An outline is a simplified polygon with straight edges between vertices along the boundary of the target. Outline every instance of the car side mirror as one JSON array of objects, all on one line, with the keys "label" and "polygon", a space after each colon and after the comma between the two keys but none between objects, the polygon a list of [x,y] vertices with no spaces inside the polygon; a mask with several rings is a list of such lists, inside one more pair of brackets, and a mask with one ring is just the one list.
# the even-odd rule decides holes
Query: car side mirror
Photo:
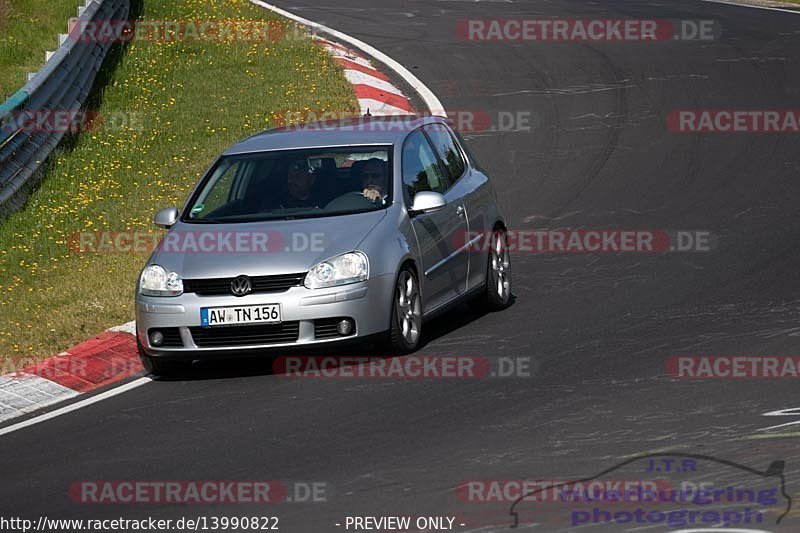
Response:
[{"label": "car side mirror", "polygon": [[409,212],[412,216],[423,213],[433,212],[442,209],[447,203],[447,202],[443,195],[437,192],[429,191],[419,191],[414,197],[412,205]]},{"label": "car side mirror", "polygon": [[154,217],[154,224],[158,227],[165,228],[167,229],[173,226],[177,222],[178,218],[178,212],[177,208],[173,207],[169,207],[159,210]]}]

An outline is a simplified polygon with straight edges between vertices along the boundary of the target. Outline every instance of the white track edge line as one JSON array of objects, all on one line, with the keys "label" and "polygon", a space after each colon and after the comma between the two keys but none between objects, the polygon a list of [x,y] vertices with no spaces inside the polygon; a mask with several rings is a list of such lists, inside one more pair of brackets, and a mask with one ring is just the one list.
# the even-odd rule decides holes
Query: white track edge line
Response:
[{"label": "white track edge line", "polygon": [[111,327],[106,331],[117,332],[121,332],[128,333],[135,336],[136,335],[135,330],[135,320],[133,321],[127,322],[123,324]]},{"label": "white track edge line", "polygon": [[800,10],[794,9],[796,10],[776,7],[755,5],[751,4],[740,3],[735,1],[727,0],[701,0],[705,2],[721,4],[739,7],[743,7],[757,9],[790,13],[800,15]]},{"label": "white track edge line", "polygon": [[384,53],[364,42],[339,31],[304,18],[260,0],[248,0],[252,3],[267,9],[301,24],[326,33],[359,49],[389,67],[416,91],[422,99],[430,112],[434,115],[445,116],[444,108],[435,94],[404,66]]},{"label": "white track edge line", "polygon": [[96,395],[55,410],[0,429],[0,436],[40,423],[74,411],[92,404],[123,393],[153,381],[148,377],[143,377],[133,381]]}]

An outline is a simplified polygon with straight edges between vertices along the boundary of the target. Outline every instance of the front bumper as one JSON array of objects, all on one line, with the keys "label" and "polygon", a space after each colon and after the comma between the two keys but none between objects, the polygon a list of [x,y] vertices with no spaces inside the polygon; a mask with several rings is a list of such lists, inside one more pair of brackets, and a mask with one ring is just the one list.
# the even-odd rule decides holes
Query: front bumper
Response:
[{"label": "front bumper", "polygon": [[[324,289],[308,289],[304,287],[293,287],[284,292],[251,294],[243,297],[227,296],[199,296],[191,292],[177,297],[153,297],[136,295],[136,327],[138,340],[144,352],[151,356],[185,357],[255,352],[271,348],[277,348],[328,345],[372,337],[389,329],[391,308],[395,281],[392,275],[383,275],[363,282]],[[243,306],[280,303],[283,324],[298,323],[297,341],[285,342],[244,344],[239,340],[231,345],[198,346],[191,331],[200,327],[200,309],[205,307]],[[315,333],[315,320],[349,317],[355,322],[355,334],[331,338],[316,338]],[[177,328],[182,346],[153,346],[148,336],[149,329]],[[240,326],[222,326],[231,332]]]}]

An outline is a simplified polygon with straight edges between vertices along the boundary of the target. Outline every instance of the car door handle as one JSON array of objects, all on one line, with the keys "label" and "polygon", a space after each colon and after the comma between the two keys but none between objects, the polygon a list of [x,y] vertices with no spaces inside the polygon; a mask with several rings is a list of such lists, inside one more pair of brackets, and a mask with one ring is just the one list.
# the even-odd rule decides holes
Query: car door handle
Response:
[{"label": "car door handle", "polygon": [[463,205],[459,205],[456,209],[456,213],[459,217],[463,217],[464,215],[465,209]]}]

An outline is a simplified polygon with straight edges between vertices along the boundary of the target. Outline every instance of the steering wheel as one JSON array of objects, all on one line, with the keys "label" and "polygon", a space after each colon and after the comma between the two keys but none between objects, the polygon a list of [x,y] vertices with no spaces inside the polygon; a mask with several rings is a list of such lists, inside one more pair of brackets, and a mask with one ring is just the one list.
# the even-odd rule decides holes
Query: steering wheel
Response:
[{"label": "steering wheel", "polygon": [[335,198],[326,204],[325,209],[330,209],[332,208],[338,210],[359,209],[364,207],[377,205],[377,202],[374,202],[364,197],[362,191],[350,191]]}]

